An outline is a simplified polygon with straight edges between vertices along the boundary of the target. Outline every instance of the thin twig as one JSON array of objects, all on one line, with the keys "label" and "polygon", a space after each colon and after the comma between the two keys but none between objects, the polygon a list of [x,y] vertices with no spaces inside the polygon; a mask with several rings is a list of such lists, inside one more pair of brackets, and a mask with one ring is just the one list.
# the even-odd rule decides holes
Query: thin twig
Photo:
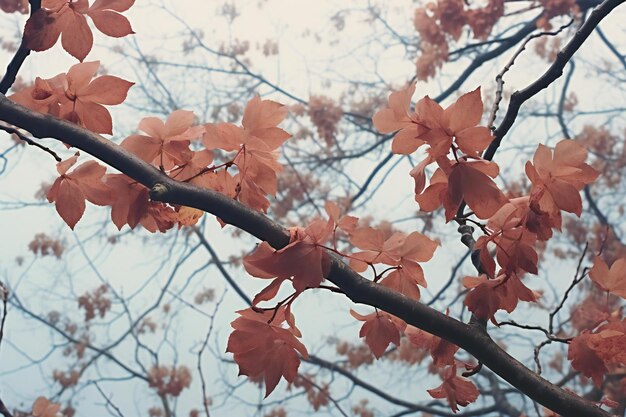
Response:
[{"label": "thin twig", "polygon": [[98,381],[93,381],[92,383],[97,389],[105,400],[108,406],[109,405],[116,412],[119,417],[124,417],[123,413],[121,411],[112,401],[100,387],[97,382]]},{"label": "thin twig", "polygon": [[202,356],[208,344],[209,339],[213,329],[214,324],[214,320],[218,310],[224,298],[226,291],[224,291],[220,299],[216,304],[213,312],[210,316],[210,323],[203,342],[197,356],[198,356],[197,363],[197,367],[201,382],[202,398],[202,402],[206,416],[206,417],[210,417],[209,404],[206,392],[206,383],[203,371],[202,370]]},{"label": "thin twig", "polygon": [[575,21],[572,19],[567,23],[555,31],[545,31],[531,35],[523,42],[504,67],[496,77],[497,90],[496,88],[495,98],[487,125],[491,130],[495,129],[494,124],[497,112],[499,109],[499,105],[503,97],[504,82],[503,77],[512,67],[517,59],[526,48],[527,44],[532,40],[544,36],[556,36],[568,27]]},{"label": "thin twig", "polygon": [[34,140],[26,136],[17,129],[9,126],[5,126],[0,123],[0,129],[10,134],[14,134],[21,140],[29,145],[34,146],[48,153],[53,156],[53,157],[57,162],[61,162],[62,160],[55,152],[48,148],[40,144]]},{"label": "thin twig", "polygon": [[550,313],[549,318],[549,333],[552,334],[554,333],[554,318],[563,306],[567,299],[569,294],[576,285],[583,280],[586,275],[585,271],[580,277],[578,277],[582,263],[585,257],[588,247],[588,242],[586,242],[582,253],[579,260],[574,278],[572,282],[564,294],[562,299],[557,307]]},{"label": "thin twig", "polygon": [[545,73],[525,88],[514,92],[511,96],[507,110],[502,122],[494,132],[494,139],[483,155],[483,159],[492,160],[504,137],[508,132],[514,123],[521,107],[524,103],[552,84],[557,79],[561,76],[566,65],[603,19],[614,9],[626,1],[626,0],[605,0],[592,11],[588,19],[584,22],[576,33],[558,54],[555,60],[546,71]]},{"label": "thin twig", "polygon": [[3,340],[6,319],[8,310],[7,305],[9,294],[8,290],[4,284],[0,282],[0,298],[2,298],[3,310],[2,318],[0,322],[0,348]]}]

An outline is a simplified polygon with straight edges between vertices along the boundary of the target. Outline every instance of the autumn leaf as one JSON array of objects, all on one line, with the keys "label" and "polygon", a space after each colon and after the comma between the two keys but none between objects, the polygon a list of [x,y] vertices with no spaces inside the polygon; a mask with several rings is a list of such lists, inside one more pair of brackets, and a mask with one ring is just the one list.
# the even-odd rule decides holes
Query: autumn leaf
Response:
[{"label": "autumn leaf", "polygon": [[593,182],[598,177],[599,173],[585,162],[587,155],[587,150],[573,140],[562,140],[556,145],[554,152],[544,145],[539,145],[531,163],[529,160],[526,164],[526,173],[533,185],[531,192],[531,205],[536,203],[541,210],[550,214],[555,214],[562,210],[581,216],[582,208],[582,202],[579,192],[584,186]]},{"label": "autumn leaf", "polygon": [[294,382],[300,363],[299,353],[304,359],[308,359],[307,349],[294,335],[289,329],[282,328],[281,324],[287,320],[283,309],[277,312],[269,311],[259,313],[251,309],[237,311],[240,316],[232,322],[231,326],[234,330],[229,337],[226,351],[233,353],[234,359],[239,367],[239,374],[254,378],[260,377],[264,380],[266,389],[266,398],[274,389],[282,376],[289,382]]},{"label": "autumn leaf", "polygon": [[467,294],[465,299],[465,303],[470,311],[480,318],[489,319],[496,325],[495,312],[499,310],[504,310],[510,313],[517,307],[519,301],[534,302],[539,298],[539,294],[531,290],[522,283],[516,273],[501,273],[494,279],[489,279],[485,274],[478,277],[466,276],[463,280],[463,285],[470,290]]},{"label": "autumn leaf", "polygon": [[204,132],[204,126],[192,126],[195,118],[193,112],[184,110],[176,110],[169,115],[165,123],[161,119],[154,117],[146,117],[141,120],[138,129],[146,134],[133,134],[122,141],[121,146],[145,161],[168,171],[177,166],[183,166],[189,163],[194,155],[189,146],[192,139],[200,138]]},{"label": "autumn leaf", "polygon": [[78,154],[68,159],[57,164],[57,170],[60,175],[55,181],[47,193],[47,198],[50,203],[55,202],[56,210],[70,228],[73,229],[82,216],[85,210],[85,200],[101,206],[110,204],[112,197],[111,189],[102,181],[106,171],[105,167],[100,165],[94,161],[89,161],[82,164],[76,168],[70,173],[67,171],[77,162]]},{"label": "autumn leaf", "polygon": [[594,264],[589,273],[590,278],[602,289],[626,299],[626,260],[624,257],[617,260],[611,265],[610,269],[603,259],[596,255],[594,262]]},{"label": "autumn leaf", "polygon": [[107,174],[104,180],[112,190],[115,197],[111,203],[111,218],[113,222],[120,230],[126,223],[133,230],[139,223],[147,230],[153,233],[157,231],[164,232],[171,228],[179,221],[184,225],[184,219],[180,219],[180,214],[174,211],[174,209],[159,202],[149,201],[149,191],[146,187],[127,176],[122,174]]},{"label": "autumn leaf", "polygon": [[239,172],[236,176],[238,187],[236,198],[245,204],[257,210],[266,212],[269,207],[269,201],[266,195],[275,196],[277,191],[277,174],[283,171],[283,166],[278,160],[278,147],[292,135],[276,126],[287,116],[287,107],[270,100],[262,100],[258,95],[250,100],[245,108],[241,127],[228,123],[206,124],[203,142],[207,149],[221,149],[228,152],[238,151],[231,163],[237,166]]},{"label": "autumn leaf", "polygon": [[43,0],[41,9],[37,10],[28,20],[25,25],[23,38],[27,48],[36,51],[43,51],[52,47],[60,37],[63,48],[70,54],[82,62],[91,50],[93,43],[93,35],[85,16],[89,16],[100,31],[109,36],[116,37],[121,37],[134,33],[128,20],[119,13],[127,10],[134,4],[134,0],[97,0],[90,8],[87,0],[66,1],[62,0]]},{"label": "autumn leaf", "polygon": [[433,360],[434,366],[441,367],[454,364],[455,362],[454,356],[459,349],[459,347],[448,341],[437,336],[432,335],[422,330],[412,326],[407,326],[404,332],[406,336],[412,345],[418,348],[428,350]]},{"label": "autumn leaf", "polygon": [[397,266],[401,265],[405,262],[425,262],[431,259],[438,244],[432,240],[418,232],[413,232],[409,234],[398,232],[388,235],[382,230],[370,227],[355,229],[350,235],[350,242],[356,247],[365,251],[352,253],[350,260],[350,266],[358,272],[362,272],[366,269],[368,264],[382,263],[391,266]]},{"label": "autumn leaf", "polygon": [[568,358],[571,362],[573,368],[581,372],[586,376],[591,378],[596,386],[601,386],[604,376],[608,371],[604,360],[596,349],[593,343],[594,334],[585,332],[570,341],[568,349]]},{"label": "autumn leaf", "polygon": [[498,210],[487,222],[486,229],[490,234],[481,236],[477,239],[474,249],[480,251],[481,269],[493,278],[495,274],[495,263],[489,254],[488,243],[496,244],[496,257],[501,268],[505,271],[514,272],[520,269],[533,274],[537,274],[538,256],[534,246],[537,240],[536,235],[528,231],[525,227],[524,219],[520,215],[524,213],[518,206],[508,202]]},{"label": "autumn leaf", "polygon": [[397,131],[392,142],[392,152],[398,154],[411,154],[426,142],[417,138],[425,130],[417,121],[416,115],[410,110],[411,98],[415,91],[416,85],[414,81],[408,85],[405,89],[391,93],[388,100],[388,107],[380,110],[374,115],[373,120],[374,127],[381,133],[391,133]]},{"label": "autumn leaf", "polygon": [[35,401],[32,406],[32,412],[33,417],[56,417],[60,411],[61,405],[57,403],[53,403],[46,398],[40,395]]},{"label": "autumn leaf", "polygon": [[436,159],[447,155],[453,143],[465,154],[476,157],[490,144],[493,138],[489,129],[483,126],[478,126],[483,113],[483,104],[479,87],[473,91],[465,94],[458,98],[456,102],[444,109],[438,103],[426,96],[416,104],[416,112],[420,123],[428,128],[420,138],[426,142],[431,148],[430,154]]},{"label": "autumn leaf", "polygon": [[358,320],[364,322],[360,331],[359,336],[365,339],[365,342],[369,347],[376,358],[380,358],[383,355],[390,343],[400,346],[400,333],[406,327],[406,323],[399,319],[384,312],[379,311],[366,315],[362,315],[350,309],[350,314]]},{"label": "autumn leaf", "polygon": [[273,283],[265,289],[263,295],[257,295],[257,301],[269,299],[266,294],[276,294],[277,286],[285,280],[291,279],[293,288],[299,293],[309,288],[315,288],[319,286],[330,269],[330,259],[325,250],[320,245],[326,241],[332,232],[333,223],[320,220],[315,221],[305,229],[297,228],[291,230],[291,241],[287,246],[279,250],[275,250],[266,242],[262,242],[253,253],[244,258],[244,268],[253,276],[266,279],[278,279],[279,283]]},{"label": "autumn leaf", "polygon": [[453,412],[459,412],[458,406],[466,406],[473,402],[478,398],[479,392],[476,386],[468,379],[461,376],[457,376],[457,368],[453,365],[446,369],[443,373],[443,382],[439,387],[429,390],[428,393],[434,398],[446,398]]},{"label": "autumn leaf", "polygon": [[450,221],[456,216],[458,209],[464,200],[476,216],[482,219],[487,219],[493,215],[508,201],[492,179],[498,175],[499,169],[495,163],[481,160],[454,162],[447,165],[440,161],[445,167],[436,171],[431,180],[431,185],[415,197],[422,210],[431,211],[443,204],[445,211],[446,221]]},{"label": "autumn leaf", "polygon": [[115,105],[120,104],[126,99],[128,91],[133,83],[114,76],[104,75],[91,80],[100,66],[100,61],[95,61],[73,65],[67,73],[67,87],[64,94],[69,100],[61,101],[60,112],[60,117],[78,124],[96,133],[112,134],[112,122],[110,112],[102,105]]},{"label": "autumn leaf", "polygon": [[338,205],[333,202],[327,201],[325,204],[325,210],[329,218],[334,222],[335,226],[340,229],[349,234],[353,232],[356,228],[359,220],[357,217],[346,215],[341,215],[341,211]]},{"label": "autumn leaf", "polygon": [[112,134],[112,121],[110,113],[103,105],[115,105],[120,104],[126,99],[128,91],[134,83],[113,76],[105,75],[93,79],[100,65],[100,61],[95,61],[73,65],[67,73],[60,74],[48,80],[37,78],[34,85],[8,97],[12,100],[33,110],[54,115],[82,126],[96,133],[107,134]]}]

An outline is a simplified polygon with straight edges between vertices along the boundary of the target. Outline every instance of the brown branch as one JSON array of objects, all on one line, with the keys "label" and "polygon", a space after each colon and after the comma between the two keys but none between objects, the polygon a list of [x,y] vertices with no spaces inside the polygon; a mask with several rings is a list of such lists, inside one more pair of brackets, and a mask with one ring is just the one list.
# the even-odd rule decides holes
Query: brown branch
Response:
[{"label": "brown branch", "polygon": [[519,111],[522,105],[531,98],[550,85],[562,75],[565,66],[599,24],[601,20],[605,17],[614,9],[626,0],[605,0],[591,12],[589,17],[565,46],[557,55],[556,59],[543,75],[525,88],[514,92],[511,96],[507,111],[501,123],[494,133],[495,138],[483,155],[483,159],[492,160],[495,153],[499,147],[503,138],[509,131],[516,119]]},{"label": "brown branch", "polygon": [[[498,346],[487,334],[412,299],[360,276],[334,254],[330,253],[331,267],[327,279],[343,290],[353,302],[366,304],[388,312],[402,319],[409,324],[454,343],[474,356],[487,367],[534,400],[564,416],[608,417],[609,414],[587,401],[558,387],[534,373]],[[289,235],[283,227],[262,214],[247,207],[240,203],[214,191],[175,181],[157,169],[131,154],[116,144],[78,126],[51,116],[37,113],[14,103],[2,96],[0,100],[0,120],[28,130],[36,137],[52,137],[86,152],[151,189],[152,200],[193,207],[210,213],[268,243],[276,249],[285,247],[289,241]]]},{"label": "brown branch", "polygon": [[[30,53],[30,49],[26,48],[24,44],[24,40],[22,40],[20,46],[7,67],[7,71],[0,82],[0,93],[5,94],[11,88],[23,63]],[[31,6],[30,15],[32,16],[35,12],[41,8],[41,0],[28,0]]]},{"label": "brown branch", "polygon": [[503,97],[504,83],[504,75],[511,69],[515,62],[516,58],[520,56],[530,41],[539,37],[546,36],[556,36],[573,23],[575,19],[571,19],[568,23],[562,26],[555,31],[545,31],[531,35],[523,42],[510,59],[501,71],[496,77],[496,83],[497,87],[496,89],[495,98],[487,125],[490,129],[494,130],[495,129],[494,125],[497,113],[499,109],[499,105]]},{"label": "brown branch", "polygon": [[4,417],[13,417],[12,413],[10,412],[2,400],[0,398],[0,414]]},{"label": "brown branch", "polygon": [[2,318],[0,322],[0,347],[4,336],[4,332],[7,314],[8,310],[7,305],[9,295],[9,291],[4,284],[0,281],[0,299],[1,297],[3,307]]}]

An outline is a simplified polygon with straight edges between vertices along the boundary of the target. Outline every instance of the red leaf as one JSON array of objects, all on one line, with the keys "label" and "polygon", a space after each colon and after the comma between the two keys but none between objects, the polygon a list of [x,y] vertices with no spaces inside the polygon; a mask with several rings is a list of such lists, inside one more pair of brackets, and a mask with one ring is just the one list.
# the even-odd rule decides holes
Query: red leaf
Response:
[{"label": "red leaf", "polygon": [[239,375],[246,375],[252,378],[263,377],[266,387],[266,398],[274,389],[282,376],[289,382],[293,382],[296,377],[300,361],[298,353],[307,359],[308,353],[304,345],[287,329],[279,326],[286,320],[284,309],[277,312],[273,320],[269,323],[274,312],[270,311],[259,313],[249,309],[236,312],[241,316],[230,323],[234,330],[229,337],[226,351],[233,353],[234,359],[239,367]]},{"label": "red leaf", "polygon": [[540,144],[533,158],[533,162],[526,162],[526,173],[533,185],[531,192],[531,206],[536,203],[542,211],[555,216],[561,209],[581,216],[582,208],[582,201],[578,192],[586,185],[593,182],[597,177],[599,173],[584,162],[587,156],[587,150],[572,140],[563,140],[556,145],[553,153],[549,148]]},{"label": "red leaf", "polygon": [[87,0],[79,0],[75,1],[42,1],[42,8],[35,12],[27,21],[24,31],[24,41],[27,48],[36,51],[43,51],[52,47],[61,35],[63,49],[82,62],[91,50],[93,43],[93,34],[87,22],[85,15],[89,15],[98,29],[105,34],[114,37],[121,37],[134,33],[127,19],[119,13],[128,9],[134,4],[134,0],[98,0],[89,8]]},{"label": "red leaf", "polygon": [[448,186],[443,203],[446,210],[446,220],[449,221],[454,217],[463,199],[479,218],[486,219],[493,215],[508,201],[504,195],[490,177],[496,177],[498,170],[496,164],[483,161],[476,161],[474,162],[460,162],[454,165],[451,172],[448,176]]},{"label": "red leaf", "polygon": [[106,205],[110,203],[112,196],[110,188],[102,181],[107,168],[98,164],[94,161],[85,162],[70,173],[66,172],[77,162],[78,154],[66,160],[57,164],[57,170],[60,175],[55,181],[47,194],[47,198],[49,202],[55,202],[56,210],[66,223],[73,229],[82,216],[85,210],[85,198],[96,205]]},{"label": "red leaf", "polygon": [[620,258],[613,263],[609,269],[608,265],[599,257],[595,257],[593,268],[589,271],[589,275],[592,280],[605,291],[612,293],[626,299],[626,258]]},{"label": "red leaf", "polygon": [[399,319],[383,312],[377,311],[368,315],[364,316],[350,309],[350,314],[356,319],[364,322],[359,334],[360,337],[365,339],[365,343],[369,346],[372,352],[376,358],[380,358],[384,353],[390,343],[394,343],[398,347],[400,343],[400,332],[406,327],[406,323]]},{"label": "red leaf", "polygon": [[469,379],[456,375],[456,366],[452,366],[444,371],[443,382],[440,386],[434,389],[428,390],[428,393],[434,398],[446,398],[453,412],[459,412],[458,405],[462,406],[466,406],[473,402],[478,398],[479,392],[477,388]]}]

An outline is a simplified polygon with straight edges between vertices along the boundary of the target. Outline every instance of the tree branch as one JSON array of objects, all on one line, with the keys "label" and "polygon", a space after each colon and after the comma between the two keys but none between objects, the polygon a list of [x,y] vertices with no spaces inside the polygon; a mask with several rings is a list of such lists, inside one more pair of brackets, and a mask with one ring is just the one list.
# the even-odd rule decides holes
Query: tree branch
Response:
[{"label": "tree branch", "polygon": [[495,153],[499,147],[503,138],[509,131],[516,119],[519,111],[522,105],[531,98],[550,85],[562,75],[565,66],[585,41],[596,28],[602,19],[608,15],[612,10],[621,4],[626,0],[605,0],[591,12],[589,17],[565,46],[557,55],[556,59],[542,76],[522,90],[515,91],[511,96],[507,111],[501,123],[494,133],[495,138],[485,152],[483,158],[488,160],[492,160]]},{"label": "tree branch", "polygon": [[[337,256],[331,253],[331,268],[327,279],[339,287],[354,303],[361,303],[376,307],[395,315],[410,324],[449,341],[464,349],[497,374],[531,398],[565,417],[585,416],[592,417],[609,417],[608,413],[580,397],[572,394],[549,382],[527,368],[497,345],[486,333],[478,332],[472,327],[412,299],[362,277],[348,266]],[[279,249],[289,244],[289,236],[285,228],[262,214],[247,207],[240,203],[214,191],[175,181],[157,169],[110,141],[78,126],[51,116],[37,113],[0,96],[0,119],[31,132],[36,138],[51,137],[88,153],[151,189],[151,198],[157,201],[194,207],[219,217],[225,222],[243,230]],[[607,0],[611,5],[618,0]]]},{"label": "tree branch", "polygon": [[[9,90],[15,81],[17,75],[23,63],[30,53],[30,49],[26,48],[24,44],[24,40],[22,40],[21,44],[7,67],[7,71],[0,82],[0,93],[5,94]],[[30,15],[31,16],[38,10],[41,8],[41,0],[28,0],[31,6]]]}]

